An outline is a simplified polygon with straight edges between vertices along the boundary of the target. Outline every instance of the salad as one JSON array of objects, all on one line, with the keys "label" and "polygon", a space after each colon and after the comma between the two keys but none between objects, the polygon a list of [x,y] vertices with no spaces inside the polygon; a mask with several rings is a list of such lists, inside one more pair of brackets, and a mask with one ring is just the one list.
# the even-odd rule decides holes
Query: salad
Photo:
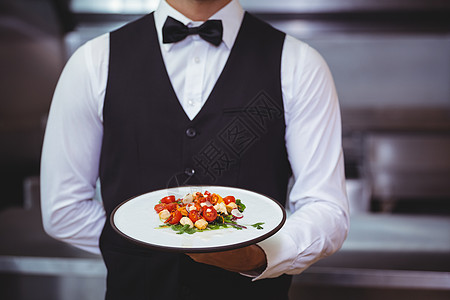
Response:
[{"label": "salad", "polygon": [[[222,197],[217,194],[206,191],[203,193],[199,192],[189,193],[182,198],[177,199],[173,194],[162,198],[154,208],[160,219],[164,223],[160,228],[170,227],[180,234],[185,233],[191,234],[197,232],[207,230],[212,230],[232,227],[238,229],[246,229],[247,227],[236,223],[243,217],[243,213],[246,207],[241,200],[231,196]],[[258,223],[249,225],[261,230],[263,223]]]}]

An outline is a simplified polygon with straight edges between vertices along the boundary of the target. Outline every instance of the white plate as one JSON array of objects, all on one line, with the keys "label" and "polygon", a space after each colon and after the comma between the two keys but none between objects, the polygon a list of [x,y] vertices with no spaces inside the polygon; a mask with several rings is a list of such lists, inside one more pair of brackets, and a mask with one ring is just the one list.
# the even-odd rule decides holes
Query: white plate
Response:
[{"label": "white plate", "polygon": [[[264,195],[247,190],[237,188],[218,186],[185,186],[155,191],[132,198],[119,205],[113,212],[110,219],[112,225],[115,230],[126,238],[134,242],[147,247],[178,252],[211,252],[228,250],[242,247],[262,241],[277,232],[282,226],[286,219],[286,214],[284,209],[278,202]],[[158,228],[162,224],[154,208],[161,198],[170,195],[174,195],[178,198],[196,191],[203,192],[207,191],[218,194],[223,197],[231,195],[240,200],[246,207],[243,217],[236,222],[248,228],[241,230],[229,228],[199,232],[192,234],[178,234],[170,228]],[[249,225],[263,222],[262,229],[257,229]]]}]

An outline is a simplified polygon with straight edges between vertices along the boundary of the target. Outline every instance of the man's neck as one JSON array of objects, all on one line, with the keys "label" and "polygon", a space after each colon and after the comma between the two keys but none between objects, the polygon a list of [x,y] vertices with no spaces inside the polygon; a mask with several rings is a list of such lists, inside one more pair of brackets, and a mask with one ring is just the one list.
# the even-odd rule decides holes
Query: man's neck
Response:
[{"label": "man's neck", "polygon": [[193,21],[205,21],[226,5],[232,1],[230,0],[166,0],[168,4],[187,17]]}]

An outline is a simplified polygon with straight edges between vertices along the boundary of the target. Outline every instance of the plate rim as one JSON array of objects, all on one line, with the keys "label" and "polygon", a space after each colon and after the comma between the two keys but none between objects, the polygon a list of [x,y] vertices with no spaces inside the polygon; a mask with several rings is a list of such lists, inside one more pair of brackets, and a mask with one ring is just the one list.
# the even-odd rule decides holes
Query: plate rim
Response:
[{"label": "plate rim", "polygon": [[[210,253],[231,250],[240,248],[257,243],[264,240],[273,235],[280,230],[286,221],[287,216],[285,208],[275,199],[262,193],[247,189],[235,187],[218,185],[189,185],[185,186],[182,186],[160,189],[155,190],[131,197],[117,205],[112,212],[109,218],[110,223],[113,229],[121,236],[127,240],[145,248],[156,250],[180,253]],[[182,247],[164,246],[141,241],[130,236],[121,231],[114,223],[114,217],[117,211],[125,204],[133,200],[134,199],[147,194],[155,192],[159,192],[172,189],[181,188],[188,188],[191,187],[215,187],[235,189],[251,192],[267,198],[273,201],[280,209],[282,213],[282,218],[278,225],[268,232],[264,234],[249,240],[243,242],[220,246],[210,247]]]}]

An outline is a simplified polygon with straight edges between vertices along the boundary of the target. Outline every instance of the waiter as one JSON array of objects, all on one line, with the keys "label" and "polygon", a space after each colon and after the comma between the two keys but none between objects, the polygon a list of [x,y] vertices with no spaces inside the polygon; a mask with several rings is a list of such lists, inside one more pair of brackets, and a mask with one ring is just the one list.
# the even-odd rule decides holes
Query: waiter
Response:
[{"label": "waiter", "polygon": [[[292,274],[299,274],[316,261],[337,251],[348,233],[348,207],[345,189],[339,105],[332,78],[326,63],[316,51],[304,43],[282,33],[245,12],[237,0],[162,0],[156,11],[118,29],[89,41],[74,53],[63,71],[54,94],[43,146],[41,178],[43,224],[49,235],[90,252],[101,253],[108,270],[106,299],[248,299],[287,299]],[[168,187],[180,182],[186,184],[221,185],[249,189],[269,196],[290,207],[292,213],[277,234],[257,244],[225,252],[201,254],[177,254],[151,250],[130,243],[114,232],[108,219],[113,209],[124,200],[143,193]],[[93,199],[98,178],[101,186],[102,203]],[[293,187],[286,198],[289,177],[293,179]]]}]

